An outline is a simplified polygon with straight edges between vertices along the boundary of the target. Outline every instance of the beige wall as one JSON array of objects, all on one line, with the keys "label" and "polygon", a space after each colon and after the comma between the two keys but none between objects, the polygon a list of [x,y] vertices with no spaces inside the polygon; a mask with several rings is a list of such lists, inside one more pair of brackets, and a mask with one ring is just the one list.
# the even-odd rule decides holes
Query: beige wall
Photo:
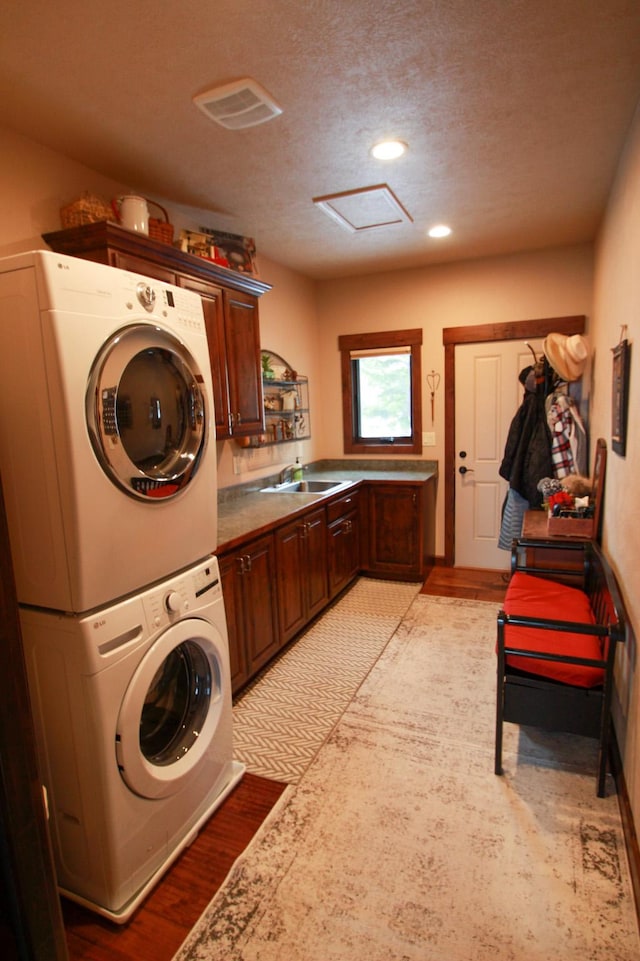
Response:
[{"label": "beige wall", "polygon": [[617,664],[617,696],[614,712],[615,725],[624,760],[625,776],[634,812],[635,825],[640,832],[640,664],[638,660],[638,639],[640,627],[640,439],[637,423],[637,412],[640,408],[640,273],[638,261],[640,246],[640,111],[639,107],[609,202],[607,214],[597,245],[592,333],[594,361],[591,415],[594,433],[606,438],[610,448],[612,359],[611,350],[619,341],[623,332],[631,345],[629,420],[626,454],[623,458],[609,449],[606,479],[604,515],[604,547],[621,585],[629,617],[629,636],[625,647],[619,650]]},{"label": "beige wall", "polygon": [[[423,457],[444,462],[444,381],[442,331],[447,327],[509,322],[528,319],[591,313],[593,249],[586,245],[428,268],[377,274],[373,276],[322,282],[318,289],[318,319],[322,333],[321,340],[323,414],[321,447],[328,457],[342,456],[342,426],[338,337],[342,334],[398,328],[423,328],[422,366],[424,376],[433,369],[441,375],[440,388],[436,396],[435,426],[431,426],[430,395],[423,382],[423,430],[436,432],[436,447],[424,447]],[[437,509],[436,554],[444,554],[444,500],[440,486]]]}]

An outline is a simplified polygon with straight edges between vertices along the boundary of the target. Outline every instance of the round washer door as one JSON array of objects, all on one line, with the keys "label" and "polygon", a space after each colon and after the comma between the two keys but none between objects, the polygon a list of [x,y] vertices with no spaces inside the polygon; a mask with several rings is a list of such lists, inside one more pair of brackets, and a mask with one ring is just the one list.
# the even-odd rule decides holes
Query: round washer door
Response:
[{"label": "round washer door", "polygon": [[152,646],[141,661],[129,684],[120,709],[116,733],[116,754],[121,776],[132,791],[146,798],[164,798],[178,791],[207,752],[216,733],[225,709],[223,640],[211,623],[197,618],[186,618],[166,630]]},{"label": "round washer door", "polygon": [[103,469],[112,482],[132,496],[142,499],[173,497],[182,491],[194,477],[205,449],[207,434],[207,417],[203,377],[195,360],[185,346],[170,332],[156,325],[139,323],[123,328],[109,338],[94,361],[90,375],[86,398],[87,425],[94,450]]}]

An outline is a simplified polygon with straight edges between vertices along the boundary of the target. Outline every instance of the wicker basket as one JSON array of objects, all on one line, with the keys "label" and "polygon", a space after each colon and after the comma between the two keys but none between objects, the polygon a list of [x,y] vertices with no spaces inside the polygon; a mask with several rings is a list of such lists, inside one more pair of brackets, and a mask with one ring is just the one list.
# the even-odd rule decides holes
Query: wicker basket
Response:
[{"label": "wicker basket", "polygon": [[148,200],[149,203],[159,208],[162,212],[164,216],[164,220],[157,219],[149,216],[149,236],[153,239],[168,244],[173,244],[174,227],[169,221],[167,212],[163,206],[152,200]]},{"label": "wicker basket", "polygon": [[81,198],[60,209],[61,224],[63,228],[75,227],[112,219],[113,215],[112,207],[100,198],[86,191]]}]

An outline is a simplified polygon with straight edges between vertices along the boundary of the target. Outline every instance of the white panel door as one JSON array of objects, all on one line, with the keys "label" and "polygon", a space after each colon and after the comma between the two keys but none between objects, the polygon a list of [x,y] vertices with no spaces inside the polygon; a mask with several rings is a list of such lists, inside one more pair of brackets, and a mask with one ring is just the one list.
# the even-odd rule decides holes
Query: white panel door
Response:
[{"label": "white panel door", "polygon": [[[455,538],[455,566],[499,570],[509,569],[510,553],[498,548],[502,509],[508,486],[498,473],[510,424],[523,399],[524,389],[518,378],[519,372],[534,361],[531,351],[522,341],[505,341],[496,343],[457,345],[455,352],[456,405],[455,414],[456,457],[455,462],[456,505]],[[542,349],[542,341],[530,341],[538,357]]]}]

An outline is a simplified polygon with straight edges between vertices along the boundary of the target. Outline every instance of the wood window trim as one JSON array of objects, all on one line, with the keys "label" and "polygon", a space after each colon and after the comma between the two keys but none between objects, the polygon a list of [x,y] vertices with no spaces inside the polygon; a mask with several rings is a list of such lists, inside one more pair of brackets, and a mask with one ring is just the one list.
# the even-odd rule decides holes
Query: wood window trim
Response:
[{"label": "wood window trim", "polygon": [[[338,344],[341,356],[342,408],[344,447],[344,454],[390,454],[397,455],[422,454],[422,432],[421,351],[423,332],[421,328],[338,336]],[[351,351],[383,349],[403,346],[411,348],[411,363],[412,367],[411,380],[412,436],[411,442],[380,444],[356,441],[354,437]]]}]

